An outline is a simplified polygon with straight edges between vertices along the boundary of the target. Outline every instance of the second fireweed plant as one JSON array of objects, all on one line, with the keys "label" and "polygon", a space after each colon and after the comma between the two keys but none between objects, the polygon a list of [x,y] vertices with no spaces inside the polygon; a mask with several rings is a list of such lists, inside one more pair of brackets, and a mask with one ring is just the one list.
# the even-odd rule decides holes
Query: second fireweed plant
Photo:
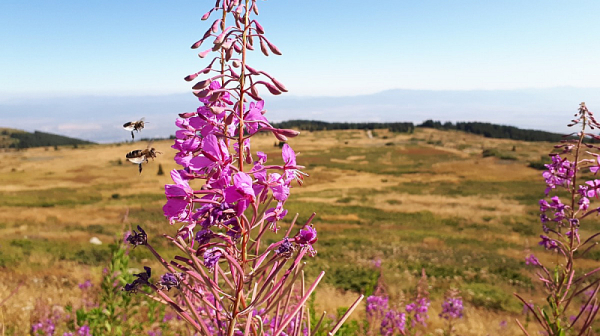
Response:
[{"label": "second fireweed plant", "polygon": [[[543,174],[547,187],[545,191],[547,198],[539,201],[543,233],[539,244],[556,256],[551,259],[557,260],[552,266],[544,265],[535,255],[528,255],[525,263],[537,269],[537,275],[547,291],[548,295],[545,304],[533,305],[517,295],[521,300],[547,335],[553,336],[574,335],[593,335],[593,323],[600,307],[597,294],[600,289],[599,268],[587,271],[583,270],[579,259],[585,257],[597,244],[599,233],[589,234],[590,227],[585,225],[591,216],[596,217],[600,212],[600,207],[590,207],[591,200],[600,198],[600,180],[593,177],[589,179],[590,174],[597,175],[600,170],[600,148],[590,140],[600,140],[600,137],[589,132],[590,129],[600,128],[599,124],[583,102],[570,126],[579,126],[580,130],[554,148],[559,151],[550,154],[552,162],[546,165],[547,170]],[[583,234],[589,233],[587,238],[580,236],[580,229]],[[522,325],[517,321],[525,334],[529,335]]]},{"label": "second fireweed plant", "polygon": [[[302,258],[316,255],[313,245],[317,240],[317,230],[312,226],[313,214],[297,233],[293,231],[298,214],[277,243],[266,246],[261,239],[268,230],[278,232],[278,222],[288,215],[285,206],[293,183],[301,184],[305,174],[297,163],[295,151],[286,143],[282,149],[283,164],[271,164],[265,152],[251,152],[251,138],[260,132],[272,133],[280,142],[299,135],[298,131],[274,128],[265,117],[265,102],[259,94],[265,89],[275,96],[288,90],[271,75],[247,65],[247,53],[258,46],[264,55],[281,54],[278,48],[264,36],[264,29],[251,15],[259,15],[256,0],[217,0],[213,8],[202,16],[202,20],[216,17],[201,39],[192,45],[193,49],[202,48],[199,57],[204,58],[215,55],[203,69],[186,77],[187,81],[198,80],[191,89],[202,105],[194,112],[182,113],[176,123],[178,129],[173,147],[178,151],[174,159],[183,169],[170,171],[174,184],[164,186],[167,202],[163,208],[166,217],[180,228],[173,237],[166,236],[182,253],[170,261],[165,260],[149,244],[146,232],[141,227],[127,239],[131,244],[148,248],[168,271],[158,277],[148,267],[123,289],[134,293],[143,286],[149,286],[155,294],[145,294],[172,307],[180,317],[199,333],[205,335],[285,335],[312,334],[317,331],[320,322],[311,321],[306,302],[325,273],[320,273],[312,284],[305,285]],[[335,333],[361,300],[361,296],[330,332]]]}]

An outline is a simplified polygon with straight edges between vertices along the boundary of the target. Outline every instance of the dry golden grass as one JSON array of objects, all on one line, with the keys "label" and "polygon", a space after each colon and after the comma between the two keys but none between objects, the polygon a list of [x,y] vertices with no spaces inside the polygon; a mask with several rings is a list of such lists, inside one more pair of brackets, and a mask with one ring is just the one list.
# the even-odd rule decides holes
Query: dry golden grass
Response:
[{"label": "dry golden grass", "polygon": [[[496,233],[503,227],[500,218],[508,216],[527,216],[528,207],[500,193],[489,197],[414,193],[398,190],[402,185],[448,183],[460,184],[470,181],[517,182],[539,178],[540,172],[527,167],[527,160],[537,160],[551,145],[485,138],[460,132],[420,129],[413,134],[397,134],[378,129],[376,137],[369,138],[364,131],[305,132],[289,142],[299,154],[297,163],[302,164],[304,155],[320,155],[330,166],[312,165],[305,170],[311,175],[302,188],[293,188],[291,201],[350,206],[368,206],[384,212],[410,213],[428,212],[441,217],[460,217],[491,229],[487,234],[467,228],[461,233],[462,237],[488,242],[503,240],[525,247],[536,244],[515,232]],[[163,153],[156,160],[144,165],[143,174],[138,174],[137,166],[125,161],[125,152],[146,147],[144,143],[85,146],[78,148],[42,148],[0,152],[0,194],[16,202],[21,198],[25,201],[29,195],[47,195],[52,201],[52,193],[57,192],[58,197],[69,197],[62,189],[96,197],[88,203],[73,204],[46,206],[0,205],[0,252],[14,240],[26,240],[64,245],[88,246],[90,238],[97,237],[106,244],[121,230],[121,219],[127,208],[138,212],[131,220],[152,226],[158,230],[174,230],[165,223],[157,222],[154,217],[145,217],[144,212],[161,213],[163,188],[171,182],[169,171],[177,167],[173,160],[172,141],[156,141],[152,146]],[[38,297],[61,306],[76,300],[79,292],[76,284],[90,278],[98,280],[102,267],[85,265],[71,260],[61,260],[51,255],[33,253],[18,267],[0,267],[0,302],[22,281],[21,289],[0,309],[0,323],[28,328],[31,310]],[[513,323],[501,331],[500,322],[514,319],[514,315],[467,306],[466,318],[455,324],[459,335],[519,335]],[[406,164],[418,159],[450,155],[452,160],[423,165],[416,172],[395,174],[361,171],[361,167],[390,166],[397,155],[407,155]],[[358,214],[351,211],[341,214],[328,214],[318,217],[321,233],[360,229],[365,219]],[[356,293],[342,292],[324,283],[319,290],[316,301],[317,307],[333,312],[337,307],[346,306],[357,297]],[[273,136],[256,136],[253,142],[253,151],[261,150],[269,153],[269,160],[281,160]],[[413,275],[398,273],[388,280],[391,292],[396,294],[417,283]],[[508,161],[481,157],[482,149],[494,148],[509,152],[515,145],[517,161]],[[382,151],[382,155],[372,162],[363,154],[350,154],[342,158],[333,157],[339,150],[350,148]],[[424,248],[442,250],[450,247],[437,237],[425,237],[417,242]],[[389,258],[393,262],[409,257],[401,253],[406,240],[398,239]],[[501,251],[506,257],[522,260],[523,250],[508,248]],[[433,319],[429,329],[436,336],[444,326],[438,319]],[[430,316],[437,316],[440,300],[432,302]],[[348,252],[349,260],[367,260],[356,252]],[[89,230],[95,226],[106,228],[102,233]],[[156,176],[159,163],[166,175]],[[343,165],[352,165],[355,169],[348,169]],[[354,319],[365,313],[360,310]],[[362,189],[366,195],[358,196]],[[585,266],[596,265],[590,261]]]}]

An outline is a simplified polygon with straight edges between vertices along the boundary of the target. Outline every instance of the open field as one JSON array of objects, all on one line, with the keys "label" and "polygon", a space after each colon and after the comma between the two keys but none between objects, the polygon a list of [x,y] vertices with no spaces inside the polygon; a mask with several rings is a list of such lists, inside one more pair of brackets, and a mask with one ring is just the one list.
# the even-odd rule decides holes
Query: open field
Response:
[{"label": "open field", "polygon": [[[317,213],[316,227],[319,233],[318,256],[308,264],[309,276],[325,269],[325,283],[317,294],[316,304],[329,312],[350,304],[360,292],[371,294],[380,271],[373,267],[373,260],[380,258],[387,290],[393,298],[410,297],[423,267],[427,272],[432,300],[429,329],[432,334],[444,324],[437,318],[443,293],[451,287],[460,289],[465,300],[465,318],[455,325],[460,335],[515,335],[519,333],[513,321],[517,317],[523,319],[522,306],[511,293],[518,292],[527,297],[543,297],[534,277],[525,267],[524,258],[528,250],[539,251],[537,243],[540,230],[536,203],[543,195],[544,186],[540,171],[528,167],[528,162],[537,161],[552,148],[552,144],[493,139],[452,131],[417,129],[414,134],[398,134],[376,129],[371,139],[364,131],[305,132],[290,142],[299,154],[298,160],[310,175],[303,187],[294,188],[287,206],[291,213],[285,220],[290,221],[294,213],[300,213],[299,224],[313,212]],[[26,333],[36,299],[63,304],[76,300],[79,293],[77,284],[89,279],[97,281],[110,255],[107,245],[131,226],[142,225],[160,250],[169,255],[168,246],[158,235],[165,232],[172,234],[177,228],[169,226],[162,213],[164,185],[171,183],[169,171],[175,168],[170,140],[152,144],[163,153],[139,175],[136,166],[124,160],[125,153],[147,146],[142,143],[32,149],[0,153],[0,302],[22,281],[20,289],[0,310],[0,320],[7,332]],[[270,163],[281,159],[273,137],[257,136],[252,151],[263,150],[268,154]],[[131,254],[133,267],[154,263],[149,253],[138,249]],[[598,264],[597,258],[582,261],[589,269]],[[542,262],[555,260],[550,254],[538,253]],[[498,155],[483,158],[482,151],[491,149]],[[104,244],[94,246],[88,241],[95,236]],[[587,230],[600,229],[600,221],[592,224]],[[159,163],[166,174],[157,176]],[[125,228],[121,218],[128,212]]]}]

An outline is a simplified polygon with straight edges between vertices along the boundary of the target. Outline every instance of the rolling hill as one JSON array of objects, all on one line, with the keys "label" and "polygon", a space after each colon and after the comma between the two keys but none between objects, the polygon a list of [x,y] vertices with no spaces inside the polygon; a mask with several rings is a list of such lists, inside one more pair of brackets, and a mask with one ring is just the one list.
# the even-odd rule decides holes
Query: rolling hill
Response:
[{"label": "rolling hill", "polygon": [[21,130],[6,128],[0,128],[0,148],[15,148],[19,149],[26,148],[50,146],[80,145],[87,144],[96,144],[93,142],[78,139],[55,134],[38,131],[32,133]]}]

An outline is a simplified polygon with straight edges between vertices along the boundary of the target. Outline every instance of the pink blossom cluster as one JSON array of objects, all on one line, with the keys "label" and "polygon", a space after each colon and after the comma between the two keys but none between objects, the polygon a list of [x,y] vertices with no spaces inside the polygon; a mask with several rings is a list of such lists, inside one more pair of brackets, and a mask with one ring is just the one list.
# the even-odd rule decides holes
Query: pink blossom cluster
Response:
[{"label": "pink blossom cluster", "polygon": [[463,317],[463,308],[464,310],[462,298],[458,297],[448,297],[442,304],[442,311],[439,316],[447,320],[454,319],[458,319]]},{"label": "pink blossom cluster", "polygon": [[[591,199],[600,198],[600,179],[586,179],[582,173],[587,172],[596,175],[600,169],[600,147],[595,144],[600,137],[587,130],[600,127],[593,115],[583,102],[569,126],[580,126],[581,130],[567,136],[554,148],[563,150],[560,154],[550,153],[551,163],[544,165],[547,169],[542,175],[546,185],[545,193],[549,200],[543,199],[539,201],[541,222],[544,234],[540,235],[539,246],[556,254],[559,259],[554,266],[547,267],[536,257],[532,254],[525,258],[525,263],[534,267],[540,282],[548,292],[546,303],[533,305],[519,295],[516,295],[526,306],[546,334],[553,335],[562,335],[572,332],[582,334],[586,333],[592,324],[600,307],[600,302],[596,299],[600,287],[599,268],[582,273],[577,260],[583,257],[598,244],[597,239],[600,233],[592,234],[586,240],[580,237],[579,230],[586,217],[599,214],[600,208],[591,208]],[[569,319],[571,303],[576,297],[589,290],[593,293],[591,297],[586,299],[582,309]],[[517,321],[526,335],[525,328]]]},{"label": "pink blossom cluster", "polygon": [[[324,274],[320,273],[310,286],[305,286],[302,260],[305,255],[315,256],[313,245],[317,240],[317,232],[312,223],[315,213],[298,229],[294,230],[298,214],[291,222],[285,233],[272,244],[265,244],[263,238],[267,231],[278,232],[280,221],[287,216],[286,202],[295,183],[301,185],[306,174],[301,171],[304,167],[297,164],[295,151],[286,142],[282,147],[281,160],[275,159],[260,151],[253,151],[251,140],[259,133],[272,134],[280,143],[298,135],[297,131],[273,127],[266,118],[265,102],[261,96],[261,89],[277,95],[288,90],[270,74],[247,65],[247,53],[259,45],[263,54],[281,54],[278,48],[264,36],[265,30],[251,14],[258,15],[257,0],[216,0],[214,5],[201,19],[208,20],[214,13],[216,17],[201,39],[192,45],[192,49],[211,44],[197,55],[206,59],[211,52],[216,54],[205,68],[185,77],[185,81],[198,81],[191,87],[200,104],[196,111],[181,113],[175,123],[178,128],[172,148],[176,150],[174,161],[182,167],[171,171],[172,184],[165,185],[166,202],[163,211],[170,224],[179,226],[174,236],[165,236],[182,254],[169,261],[162,257],[150,244],[147,233],[140,226],[126,240],[134,246],[146,246],[167,271],[156,281],[148,266],[123,288],[129,292],[142,292],[141,288],[150,287],[157,300],[167,304],[198,333],[209,335],[298,335],[310,331],[305,304]],[[358,304],[361,296],[330,332],[335,332]],[[292,296],[294,285],[302,290],[298,296]]]},{"label": "pink blossom cluster", "polygon": [[[400,334],[405,335],[409,329],[413,329],[418,325],[426,326],[426,321],[429,317],[427,313],[429,309],[430,301],[428,297],[419,297],[413,302],[406,305],[404,311],[389,307],[389,298],[385,295],[372,295],[367,298],[367,304],[366,308],[367,318],[370,324],[379,323],[379,330],[381,335],[391,335]],[[409,325],[406,324],[409,320]]]}]

